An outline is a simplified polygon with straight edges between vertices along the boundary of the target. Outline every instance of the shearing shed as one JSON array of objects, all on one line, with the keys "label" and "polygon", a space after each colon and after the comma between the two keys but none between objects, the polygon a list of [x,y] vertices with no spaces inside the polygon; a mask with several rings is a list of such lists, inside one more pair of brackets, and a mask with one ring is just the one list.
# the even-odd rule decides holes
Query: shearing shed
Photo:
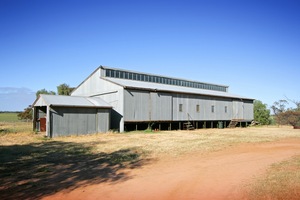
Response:
[{"label": "shearing shed", "polygon": [[112,106],[110,123],[110,129],[114,129],[120,132],[132,130],[143,130],[149,128],[162,130],[205,128],[220,128],[240,126],[247,126],[253,119],[253,103],[254,99],[232,94],[228,92],[228,86],[165,76],[138,72],[121,69],[100,66],[88,77],[72,92],[71,96],[75,96],[96,98],[100,98]]}]

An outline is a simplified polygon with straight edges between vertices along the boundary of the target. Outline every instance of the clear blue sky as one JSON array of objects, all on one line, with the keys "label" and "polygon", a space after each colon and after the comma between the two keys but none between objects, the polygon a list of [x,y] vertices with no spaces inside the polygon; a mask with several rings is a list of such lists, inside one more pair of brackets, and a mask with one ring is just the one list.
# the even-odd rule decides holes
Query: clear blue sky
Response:
[{"label": "clear blue sky", "polygon": [[0,67],[1,71],[0,88],[0,110],[19,111],[33,103],[36,91],[43,88],[55,91],[59,84],[66,83],[74,87],[79,84],[100,65],[131,70],[221,84],[228,85],[230,93],[257,99],[270,106],[275,101],[287,97],[300,101],[300,0],[182,0],[178,1],[148,0],[85,0],[0,0]]}]

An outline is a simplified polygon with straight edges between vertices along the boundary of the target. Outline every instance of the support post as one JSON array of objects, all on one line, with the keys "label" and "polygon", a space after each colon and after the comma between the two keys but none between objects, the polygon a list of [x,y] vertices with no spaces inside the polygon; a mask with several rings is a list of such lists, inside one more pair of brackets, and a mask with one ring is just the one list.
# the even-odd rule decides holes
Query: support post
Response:
[{"label": "support post", "polygon": [[37,124],[36,120],[37,121],[36,117],[37,119],[36,108],[37,107],[34,107],[32,108],[33,112],[33,122],[32,120],[33,124],[33,131],[36,131],[36,122]]},{"label": "support post", "polygon": [[51,137],[53,137],[53,135],[51,135],[51,133],[50,126],[51,128],[50,123],[51,123],[50,120],[50,114],[51,110],[50,106],[47,106],[46,110],[47,114],[46,112],[47,115],[46,120],[46,136]]}]

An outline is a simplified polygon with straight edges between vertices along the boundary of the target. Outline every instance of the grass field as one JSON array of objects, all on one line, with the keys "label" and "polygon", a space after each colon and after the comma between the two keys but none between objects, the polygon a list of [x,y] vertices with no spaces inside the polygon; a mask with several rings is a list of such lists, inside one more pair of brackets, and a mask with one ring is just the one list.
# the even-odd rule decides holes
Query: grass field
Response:
[{"label": "grass field", "polygon": [[0,113],[0,122],[15,122],[19,121],[17,115],[19,114],[17,113]]},{"label": "grass field", "polygon": [[[239,145],[253,143],[270,142],[288,138],[300,138],[299,130],[295,130],[290,127],[269,127],[225,129],[204,129],[192,131],[169,131],[144,133],[146,132],[113,133],[63,137],[51,139],[44,137],[44,133],[36,133],[32,131],[32,123],[21,122],[9,123],[0,122],[0,199],[25,199],[34,196],[38,198],[51,194],[64,188],[74,189],[87,183],[94,184],[105,182],[117,182],[128,178],[126,174],[120,173],[120,169],[132,169],[141,167],[151,161],[195,153],[204,155],[212,152],[219,151]],[[291,184],[280,184],[292,179],[293,185],[300,184],[300,157],[295,157],[294,159],[271,168],[268,177],[259,177],[247,189],[249,198],[257,199],[257,195],[267,192],[272,188],[273,194],[272,199],[281,199],[276,197],[284,191],[294,194],[300,192],[291,190]],[[274,181],[277,181],[280,186],[274,189]],[[284,170],[278,170],[279,165]],[[271,181],[269,177],[276,177]]]}]

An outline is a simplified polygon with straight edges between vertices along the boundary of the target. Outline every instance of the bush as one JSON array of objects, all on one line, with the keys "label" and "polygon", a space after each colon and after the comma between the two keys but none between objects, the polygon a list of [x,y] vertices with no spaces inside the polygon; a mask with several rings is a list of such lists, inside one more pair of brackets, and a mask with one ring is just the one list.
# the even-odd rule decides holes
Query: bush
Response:
[{"label": "bush", "polygon": [[32,120],[32,108],[30,107],[28,107],[24,109],[24,111],[18,114],[18,118],[21,120],[25,120],[29,121],[27,120]]},{"label": "bush", "polygon": [[296,126],[300,126],[300,111],[288,110],[288,111],[280,113],[276,116],[276,120],[279,124],[283,125],[287,125],[287,124],[291,125],[295,127]]}]

